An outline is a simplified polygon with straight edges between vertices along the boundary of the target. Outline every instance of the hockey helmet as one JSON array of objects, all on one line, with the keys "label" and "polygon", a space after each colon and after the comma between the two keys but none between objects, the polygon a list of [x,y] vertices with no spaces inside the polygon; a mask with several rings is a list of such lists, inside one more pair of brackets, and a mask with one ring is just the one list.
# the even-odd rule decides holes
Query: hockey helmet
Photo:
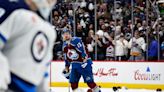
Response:
[{"label": "hockey helmet", "polygon": [[54,5],[56,4],[57,0],[32,0],[36,5],[38,9],[38,10],[42,16],[43,17],[46,19],[48,19],[49,16],[51,11],[52,10]]}]

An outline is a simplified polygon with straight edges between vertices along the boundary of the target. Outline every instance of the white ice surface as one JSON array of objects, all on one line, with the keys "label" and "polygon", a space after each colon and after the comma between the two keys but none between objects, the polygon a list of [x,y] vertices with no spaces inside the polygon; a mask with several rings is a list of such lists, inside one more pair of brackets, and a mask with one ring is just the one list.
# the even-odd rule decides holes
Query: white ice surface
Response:
[{"label": "white ice surface", "polygon": [[[156,92],[156,90],[152,90],[140,89],[126,89],[128,90],[124,89],[120,89],[122,90],[116,91],[117,92]],[[51,88],[51,92],[73,92],[71,90],[71,88],[70,91],[68,90],[69,88],[63,87],[57,87],[55,88]],[[101,88],[101,91],[104,92],[114,92],[111,88]],[[85,92],[87,92],[87,88],[79,88],[81,89]],[[162,92],[164,92],[163,90]]]}]

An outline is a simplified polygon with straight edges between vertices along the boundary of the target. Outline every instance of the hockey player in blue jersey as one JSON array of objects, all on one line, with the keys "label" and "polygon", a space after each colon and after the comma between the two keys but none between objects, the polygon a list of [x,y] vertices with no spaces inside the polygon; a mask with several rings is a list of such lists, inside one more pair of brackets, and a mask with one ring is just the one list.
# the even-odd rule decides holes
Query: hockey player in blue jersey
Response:
[{"label": "hockey player in blue jersey", "polygon": [[48,82],[46,78],[48,70],[48,66],[52,58],[52,51],[56,35],[54,34],[56,34],[52,26],[48,22],[44,21],[47,20],[49,16],[51,10],[56,2],[56,0],[0,0],[0,92],[49,92]]},{"label": "hockey player in blue jersey", "polygon": [[[64,68],[63,72],[66,78],[69,78],[69,81],[71,85],[71,87],[73,91],[74,92],[81,92],[81,91],[78,87],[79,80],[82,75],[83,78],[85,83],[87,83],[87,85],[91,88],[92,92],[101,92],[99,86],[97,86],[95,82],[94,82],[92,70],[92,61],[88,54],[88,53],[83,43],[80,38],[76,37],[72,37],[71,32],[71,31],[66,28],[63,31],[63,32],[62,36],[64,41],[63,45],[63,49],[65,62],[65,70]],[[69,68],[71,65],[71,71]]]}]

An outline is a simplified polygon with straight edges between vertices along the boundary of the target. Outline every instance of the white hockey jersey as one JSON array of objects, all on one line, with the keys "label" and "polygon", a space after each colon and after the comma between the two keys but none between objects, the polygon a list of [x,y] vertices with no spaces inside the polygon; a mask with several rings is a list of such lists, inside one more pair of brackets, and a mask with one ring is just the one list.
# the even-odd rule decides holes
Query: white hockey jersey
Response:
[{"label": "white hockey jersey", "polygon": [[[52,58],[52,52],[53,44],[55,40],[56,37],[55,32],[49,23],[46,22],[38,16],[38,15],[31,11],[23,9],[18,9],[14,11],[0,24],[0,49],[4,55],[5,55],[8,60],[10,69],[12,73],[26,81],[35,85],[39,85],[39,84],[43,78],[45,73],[47,70],[47,65],[50,61]],[[0,9],[0,17],[3,12]]]}]

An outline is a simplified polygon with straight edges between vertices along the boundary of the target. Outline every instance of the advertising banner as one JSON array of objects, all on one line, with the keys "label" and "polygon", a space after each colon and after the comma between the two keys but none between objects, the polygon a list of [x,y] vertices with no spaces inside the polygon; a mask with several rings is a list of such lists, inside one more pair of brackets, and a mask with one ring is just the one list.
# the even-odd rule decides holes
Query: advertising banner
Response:
[{"label": "advertising banner", "polygon": [[[93,64],[93,71],[95,82],[101,83],[101,85],[112,84],[132,84],[132,85],[136,84],[140,84],[147,85],[145,84],[152,85],[158,85],[164,86],[164,62],[119,62],[95,61]],[[51,82],[53,83],[68,82],[68,80],[62,75],[62,71],[64,68],[64,62],[52,62],[51,67]],[[83,82],[82,78],[80,81],[81,82]]]}]

